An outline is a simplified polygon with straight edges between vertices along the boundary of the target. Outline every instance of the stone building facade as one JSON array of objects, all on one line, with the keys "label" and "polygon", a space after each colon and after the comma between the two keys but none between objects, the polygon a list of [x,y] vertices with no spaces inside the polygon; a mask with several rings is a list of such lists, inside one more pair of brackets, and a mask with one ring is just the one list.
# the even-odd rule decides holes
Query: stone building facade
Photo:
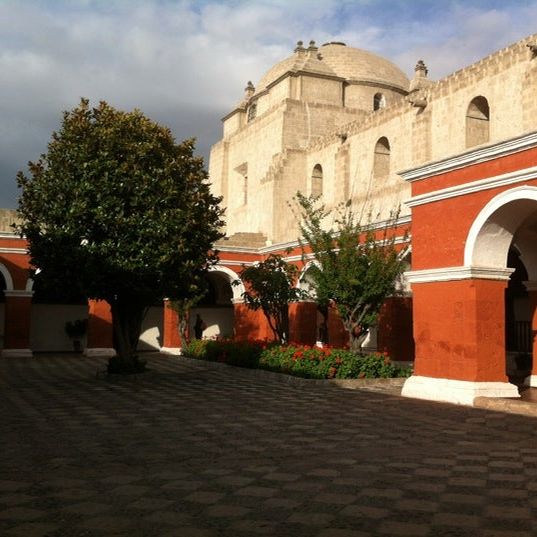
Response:
[{"label": "stone building facade", "polygon": [[[533,200],[537,116],[533,94],[537,86],[537,35],[532,35],[438,81],[429,80],[427,66],[418,60],[412,80],[388,60],[338,42],[305,46],[300,41],[292,54],[269,70],[256,86],[249,82],[242,100],[223,119],[223,137],[211,150],[210,175],[215,193],[223,196],[227,220],[227,238],[219,244],[221,267],[238,277],[240,264],[254,262],[271,253],[283,253],[291,247],[287,259],[300,264],[297,221],[289,206],[296,191],[320,196],[328,208],[350,199],[355,212],[372,216],[378,226],[398,209],[401,228],[410,227],[406,296],[390,298],[382,311],[376,336],[370,343],[400,360],[415,360],[415,374],[404,389],[407,395],[471,404],[476,395],[518,395],[514,381],[534,382],[529,361],[535,323],[532,237],[537,208]],[[315,339],[315,310],[308,302],[292,305],[292,337],[309,342]],[[234,303],[235,335],[245,335],[241,327],[265,336],[262,319],[247,312],[237,294]],[[497,255],[483,253],[491,248]]]}]

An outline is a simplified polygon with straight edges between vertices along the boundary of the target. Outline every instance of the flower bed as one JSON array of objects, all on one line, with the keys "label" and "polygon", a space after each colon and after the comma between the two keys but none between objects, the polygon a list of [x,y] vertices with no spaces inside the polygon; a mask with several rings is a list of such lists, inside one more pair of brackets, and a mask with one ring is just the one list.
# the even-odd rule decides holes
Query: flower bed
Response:
[{"label": "flower bed", "polygon": [[348,350],[326,347],[322,348],[299,345],[292,345],[285,346],[259,341],[204,340],[194,340],[182,350],[186,356],[203,360],[222,362],[236,366],[269,370],[306,378],[321,379],[393,378],[410,376],[411,372],[410,368],[403,368],[393,364],[385,353],[373,353],[365,355],[358,355]]}]

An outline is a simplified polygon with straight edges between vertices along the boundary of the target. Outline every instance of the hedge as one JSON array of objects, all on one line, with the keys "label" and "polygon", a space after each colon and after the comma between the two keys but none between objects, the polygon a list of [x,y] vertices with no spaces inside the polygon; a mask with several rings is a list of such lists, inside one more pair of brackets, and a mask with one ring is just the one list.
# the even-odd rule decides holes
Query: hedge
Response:
[{"label": "hedge", "polygon": [[378,352],[362,355],[356,354],[350,350],[326,347],[323,348],[291,344],[286,346],[260,341],[206,340],[193,340],[182,350],[185,356],[202,360],[222,362],[231,365],[250,368],[256,368],[285,373],[305,378],[322,379],[383,378],[408,377],[412,372],[410,368],[403,368],[393,364],[387,354]]}]

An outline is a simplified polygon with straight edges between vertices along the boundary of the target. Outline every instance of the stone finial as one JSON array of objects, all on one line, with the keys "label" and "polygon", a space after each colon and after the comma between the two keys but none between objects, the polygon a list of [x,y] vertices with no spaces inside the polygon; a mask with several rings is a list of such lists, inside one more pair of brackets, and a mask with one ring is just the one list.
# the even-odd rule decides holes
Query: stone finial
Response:
[{"label": "stone finial", "polygon": [[245,91],[245,98],[248,99],[255,93],[255,88],[252,82],[250,81],[248,81],[247,85],[244,91]]},{"label": "stone finial", "polygon": [[415,67],[415,70],[416,76],[423,77],[427,77],[428,73],[428,69],[425,64],[423,60],[419,59]]},{"label": "stone finial", "polygon": [[307,50],[310,52],[314,52],[318,51],[318,47],[315,45],[315,41],[314,40],[310,40],[309,45]]},{"label": "stone finial", "polygon": [[[410,81],[409,92],[410,92],[409,101],[415,106],[422,108],[426,106],[426,95],[421,95],[422,91],[429,87],[432,83],[432,81],[428,79],[428,69],[423,60],[421,59],[417,61],[415,68],[415,73],[414,78]],[[418,97],[417,93],[421,93]]]},{"label": "stone finial", "polygon": [[300,53],[305,52],[306,49],[303,46],[303,41],[299,40],[298,42],[297,40],[297,44],[294,50],[295,53]]}]

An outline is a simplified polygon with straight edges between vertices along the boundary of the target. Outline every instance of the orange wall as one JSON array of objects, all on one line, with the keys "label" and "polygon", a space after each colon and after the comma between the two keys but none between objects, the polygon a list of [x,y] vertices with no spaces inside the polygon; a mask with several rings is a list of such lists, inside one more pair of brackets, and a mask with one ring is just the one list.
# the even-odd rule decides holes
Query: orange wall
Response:
[{"label": "orange wall", "polygon": [[464,280],[458,281],[413,284],[414,324],[414,337],[416,345],[415,375],[474,381],[506,381],[505,368],[504,299],[506,282],[491,280]]},{"label": "orange wall", "polygon": [[537,161],[537,148],[522,151],[500,158],[476,164],[444,173],[418,180],[412,182],[412,195],[415,196],[422,194],[429,193],[441,189],[462,184],[519,170],[529,167],[534,166]]}]

